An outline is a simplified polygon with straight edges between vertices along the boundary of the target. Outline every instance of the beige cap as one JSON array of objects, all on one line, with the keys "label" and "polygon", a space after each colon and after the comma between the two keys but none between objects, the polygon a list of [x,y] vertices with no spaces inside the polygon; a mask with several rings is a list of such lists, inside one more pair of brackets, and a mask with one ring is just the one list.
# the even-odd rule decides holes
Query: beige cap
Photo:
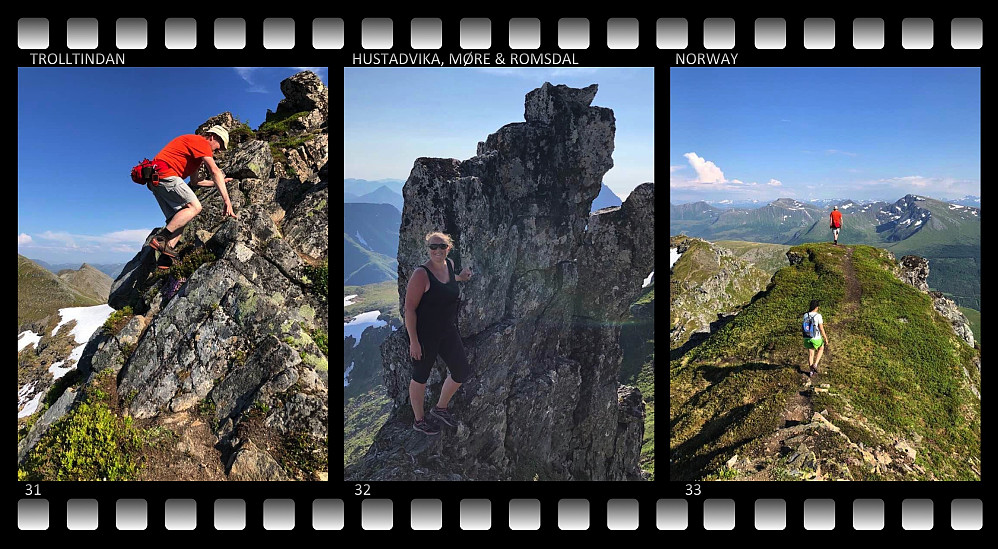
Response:
[{"label": "beige cap", "polygon": [[220,137],[222,141],[222,148],[223,150],[227,149],[229,140],[228,132],[223,127],[219,125],[215,125],[208,129],[206,133],[212,133]]}]

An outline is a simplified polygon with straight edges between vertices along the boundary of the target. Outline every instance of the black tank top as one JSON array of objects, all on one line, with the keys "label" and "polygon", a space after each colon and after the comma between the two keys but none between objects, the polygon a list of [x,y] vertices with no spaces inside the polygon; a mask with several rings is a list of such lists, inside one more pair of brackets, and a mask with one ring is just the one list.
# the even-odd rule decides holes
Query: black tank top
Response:
[{"label": "black tank top", "polygon": [[424,265],[419,265],[427,271],[430,284],[430,288],[424,293],[416,309],[417,317],[417,331],[421,337],[425,336],[430,337],[444,333],[449,329],[456,326],[459,296],[460,292],[450,260],[446,260],[449,280],[445,283],[438,280],[432,272]]}]

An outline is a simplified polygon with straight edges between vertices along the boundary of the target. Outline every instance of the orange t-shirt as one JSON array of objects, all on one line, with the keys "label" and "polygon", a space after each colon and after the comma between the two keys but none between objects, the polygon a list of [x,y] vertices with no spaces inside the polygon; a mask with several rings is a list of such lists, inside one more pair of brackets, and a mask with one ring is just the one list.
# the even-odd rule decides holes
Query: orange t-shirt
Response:
[{"label": "orange t-shirt", "polygon": [[210,142],[204,137],[193,134],[179,136],[172,140],[157,154],[155,158],[166,162],[169,167],[160,177],[178,176],[184,179],[194,174],[200,163],[201,157],[212,157],[212,150]]},{"label": "orange t-shirt", "polygon": [[840,211],[836,210],[831,212],[830,216],[831,220],[831,224],[836,228],[841,227],[841,219],[842,215]]}]

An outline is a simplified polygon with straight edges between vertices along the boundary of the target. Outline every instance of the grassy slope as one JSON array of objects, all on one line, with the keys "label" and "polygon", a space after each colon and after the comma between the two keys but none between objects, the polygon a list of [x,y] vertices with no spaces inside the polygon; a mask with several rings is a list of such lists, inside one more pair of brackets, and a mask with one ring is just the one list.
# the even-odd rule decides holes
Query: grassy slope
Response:
[{"label": "grassy slope", "polygon": [[33,322],[55,313],[61,308],[91,306],[98,305],[105,302],[85,296],[71,288],[54,274],[22,256],[18,255],[18,325]]},{"label": "grassy slope", "polygon": [[[814,410],[830,409],[832,416],[864,417],[876,430],[864,434],[868,444],[887,445],[893,436],[922,438],[916,463],[925,468],[927,474],[909,478],[976,479],[966,463],[968,458],[980,459],[980,403],[964,386],[962,368],[969,370],[975,385],[980,387],[980,376],[971,362],[975,351],[960,343],[942,318],[933,313],[928,296],[898,281],[887,270],[891,266],[877,248],[857,246],[852,260],[862,293],[854,318],[838,319],[846,304],[844,260],[848,247],[820,244],[795,247],[812,258],[803,264],[778,271],[768,292],[684,358],[670,363],[670,447],[674,479],[700,478],[720,469],[727,457],[781,426],[784,406],[801,387],[795,368],[807,360],[800,341],[798,319],[811,299],[820,299],[826,322],[842,321],[839,330],[829,329],[830,350],[824,362],[830,366],[826,378],[836,396],[815,395]],[[845,431],[853,425],[835,423]]]},{"label": "grassy slope", "polygon": [[344,284],[368,284],[388,280],[394,280],[397,276],[397,261],[385,255],[369,250],[355,241],[353,237],[344,232]]},{"label": "grassy slope", "polygon": [[[734,256],[718,256],[708,243],[694,240],[673,267],[670,278],[670,330],[679,323],[684,323],[686,327],[683,337],[676,341],[670,341],[670,347],[675,348],[686,342],[694,331],[700,328],[703,322],[709,323],[715,321],[717,313],[734,310],[749,302],[758,291],[765,287],[769,277],[761,270],[742,262]],[[720,298],[706,303],[691,297],[691,289],[711,283],[722,270],[734,275],[734,280],[730,280]]]},{"label": "grassy slope", "polygon": [[754,242],[724,240],[713,242],[717,245],[732,251],[736,257],[753,264],[761,270],[771,275],[781,268],[789,265],[786,255],[789,245],[774,244]]},{"label": "grassy slope", "polygon": [[353,304],[344,307],[344,317],[355,316],[367,311],[376,310],[389,314],[394,318],[401,320],[399,312],[399,298],[397,281],[392,280],[359,286],[344,286],[344,296],[351,295],[359,296],[353,299]]}]

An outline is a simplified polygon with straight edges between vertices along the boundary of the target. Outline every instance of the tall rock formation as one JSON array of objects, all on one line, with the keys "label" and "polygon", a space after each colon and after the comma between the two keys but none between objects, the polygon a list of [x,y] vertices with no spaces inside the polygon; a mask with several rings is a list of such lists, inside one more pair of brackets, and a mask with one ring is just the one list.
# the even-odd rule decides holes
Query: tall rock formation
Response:
[{"label": "tall rock formation", "polygon": [[[405,201],[398,249],[400,308],[404,305],[407,284],[414,269],[427,260],[424,235],[442,229],[455,239],[451,256],[458,270],[470,266],[476,275],[463,285],[458,324],[473,372],[451,402],[460,424],[432,438],[413,430],[408,391],[411,372],[408,335],[404,328],[393,333],[382,346],[385,386],[396,408],[359,465],[344,472],[347,479],[394,480],[447,479],[504,480],[508,479],[619,480],[640,478],[638,459],[643,430],[640,394],[617,383],[621,358],[619,321],[626,316],[654,262],[654,183],[639,185],[622,205],[590,215],[590,205],[600,191],[603,175],[611,168],[615,122],[611,109],[590,106],[598,86],[576,89],[547,83],[526,95],[524,122],[507,124],[478,145],[478,155],[468,160],[417,158],[403,190]],[[427,407],[436,402],[446,372],[439,359],[427,384]]]},{"label": "tall rock formation", "polygon": [[[191,477],[198,480],[318,480],[327,471],[328,368],[325,345],[328,323],[326,276],[328,253],[327,127],[325,118],[328,91],[313,73],[301,73],[282,82],[282,88],[299,110],[305,108],[302,98],[314,98],[310,111],[296,119],[307,119],[309,125],[266,134],[267,142],[247,127],[216,160],[227,176],[234,178],[226,187],[238,219],[224,217],[222,201],[215,188],[197,189],[204,210],[185,227],[179,256],[170,272],[156,271],[153,251],[145,245],[114,283],[108,304],[120,310],[128,304],[136,314],[118,330],[100,330],[89,341],[79,365],[84,381],[78,394],[85,395],[96,374],[113,369],[121,407],[142,426],[183,431],[180,439],[164,447],[173,471],[153,479],[185,478],[188,460],[195,471],[219,469],[221,477]],[[200,125],[201,129],[219,123],[238,128],[230,113],[223,113]],[[301,163],[294,177],[285,169],[293,159]]]}]

